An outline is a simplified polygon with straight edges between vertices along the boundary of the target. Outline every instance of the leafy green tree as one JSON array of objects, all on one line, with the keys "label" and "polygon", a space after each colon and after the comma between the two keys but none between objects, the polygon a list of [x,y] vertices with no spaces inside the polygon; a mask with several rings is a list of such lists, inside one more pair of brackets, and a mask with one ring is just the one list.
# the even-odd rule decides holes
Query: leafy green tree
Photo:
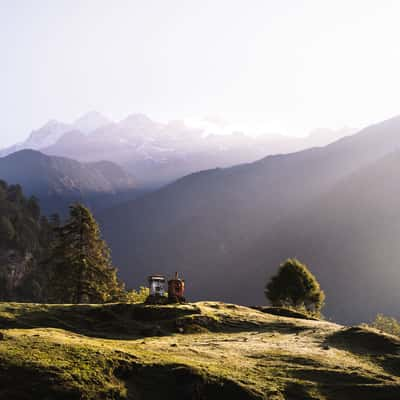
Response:
[{"label": "leafy green tree", "polygon": [[281,264],[277,274],[271,278],[270,282],[266,285],[265,294],[273,306],[284,306],[302,310],[314,315],[319,315],[324,303],[325,295],[315,277],[309,270],[306,265],[302,264],[299,260],[292,258]]},{"label": "leafy green tree", "polygon": [[119,299],[123,290],[122,284],[117,279],[116,270],[112,265],[109,248],[101,237],[99,226],[90,211],[81,204],[75,204],[70,207],[70,216],[66,224],[56,229],[57,237],[49,259],[50,265],[50,290],[53,301],[79,303],[85,302],[100,303]]},{"label": "leafy green tree", "polygon": [[375,319],[370,325],[366,325],[392,335],[400,336],[400,322],[395,319],[395,318],[383,315],[384,314],[377,314],[376,318]]}]

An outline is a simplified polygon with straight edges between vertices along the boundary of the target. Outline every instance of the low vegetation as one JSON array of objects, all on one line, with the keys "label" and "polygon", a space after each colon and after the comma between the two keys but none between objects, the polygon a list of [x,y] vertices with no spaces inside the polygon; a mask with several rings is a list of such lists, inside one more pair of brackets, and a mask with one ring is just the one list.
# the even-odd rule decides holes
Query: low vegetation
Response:
[{"label": "low vegetation", "polygon": [[137,290],[133,289],[129,291],[126,292],[124,300],[127,302],[132,303],[144,303],[148,297],[150,292],[149,288],[144,286],[142,286]]},{"label": "low vegetation", "polygon": [[0,398],[9,399],[168,399],[296,399],[397,399],[400,391],[400,340],[367,328],[347,328],[325,321],[282,316],[284,309],[257,310],[230,304],[215,302],[202,302],[180,305],[151,306],[142,304],[70,305],[52,305],[5,303],[0,304]]},{"label": "low vegetation", "polygon": [[400,322],[395,319],[395,318],[383,315],[384,314],[377,314],[377,315],[373,322],[369,324],[365,325],[376,329],[382,332],[383,332],[400,337]]}]

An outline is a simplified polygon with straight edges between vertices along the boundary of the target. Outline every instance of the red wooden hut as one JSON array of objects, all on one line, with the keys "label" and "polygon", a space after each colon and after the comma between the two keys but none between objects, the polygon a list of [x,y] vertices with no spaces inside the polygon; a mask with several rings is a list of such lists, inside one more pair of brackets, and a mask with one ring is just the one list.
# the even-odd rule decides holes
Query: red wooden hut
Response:
[{"label": "red wooden hut", "polygon": [[183,302],[185,301],[184,294],[184,280],[179,278],[178,273],[179,272],[175,272],[175,276],[174,278],[169,280],[168,283],[168,297],[169,301],[174,302]]}]

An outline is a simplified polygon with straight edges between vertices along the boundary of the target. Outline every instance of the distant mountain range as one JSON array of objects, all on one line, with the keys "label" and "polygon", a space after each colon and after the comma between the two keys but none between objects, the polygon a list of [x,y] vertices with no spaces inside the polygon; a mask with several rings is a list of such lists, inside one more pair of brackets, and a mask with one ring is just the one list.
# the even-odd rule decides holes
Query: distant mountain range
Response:
[{"label": "distant mountain range", "polygon": [[[145,277],[152,272],[169,274],[177,270],[185,276],[188,297],[195,299],[219,299],[247,304],[265,303],[263,292],[265,283],[284,258],[296,256],[308,264],[320,281],[327,294],[326,314],[346,323],[365,321],[382,311],[400,317],[397,307],[400,277],[396,259],[400,228],[399,198],[400,186],[397,178],[400,172],[400,117],[381,122],[328,144],[339,132],[318,131],[304,139],[250,138],[242,134],[222,135],[205,135],[202,130],[187,127],[183,122],[159,124],[142,115],[133,115],[118,123],[111,122],[96,113],[92,113],[69,125],[53,122],[32,133],[27,141],[19,146],[44,147],[39,150],[21,150],[0,158],[0,178],[12,183],[21,183],[25,192],[37,196],[45,213],[66,210],[69,203],[78,200],[88,204],[100,219],[105,236],[112,248],[113,258],[128,286],[136,287],[145,283]],[[146,195],[144,187],[161,185],[193,169],[197,171]],[[276,153],[253,162],[239,164],[232,167],[205,169],[215,165],[231,165],[235,159],[242,162],[252,157],[257,158],[261,154]],[[306,147],[307,143],[321,146],[286,154],[289,150]]]},{"label": "distant mountain range", "polygon": [[400,270],[397,264],[397,250],[400,237],[400,182],[398,178],[400,171],[400,116],[369,127],[356,134],[339,140],[324,147],[310,149],[291,154],[270,156],[253,163],[195,173],[144,197],[113,208],[103,213],[101,219],[105,235],[112,247],[114,260],[123,278],[129,285],[138,286],[150,272],[165,273],[178,270],[186,277],[188,297],[197,299],[212,298],[251,304],[265,303],[263,290],[268,277],[275,272],[280,262],[287,257],[296,256],[308,264],[320,281],[327,294],[327,315],[346,322],[357,322],[371,318],[379,311],[399,316]]},{"label": "distant mountain range", "polygon": [[34,150],[21,150],[0,159],[0,178],[11,184],[21,184],[26,195],[34,195],[39,199],[42,211],[47,214],[57,212],[64,214],[68,212],[68,205],[73,202],[78,201],[84,202],[95,211],[135,197],[142,192],[137,188],[134,178],[117,165],[108,161],[103,161],[92,163],[81,163],[77,161],[61,157],[49,156]]},{"label": "distant mountain range", "polygon": [[217,167],[225,167],[257,160],[269,154],[287,153],[306,148],[323,145],[354,132],[350,129],[334,130],[317,130],[305,138],[292,138],[279,135],[266,135],[254,138],[243,133],[234,132],[226,135],[207,133],[202,129],[190,127],[182,121],[175,121],[164,124],[153,121],[143,114],[133,114],[118,123],[111,121],[99,113],[92,111],[70,124],[54,121],[50,121],[41,128],[32,132],[26,141],[0,151],[1,157],[22,149],[30,149],[39,150],[43,153],[75,159],[82,162],[93,162],[105,160],[115,162],[137,178],[137,185],[144,186],[158,187],[191,173]]},{"label": "distant mountain range", "polygon": [[101,127],[108,125],[111,121],[96,111],[92,111],[83,115],[71,124],[55,121],[57,120],[50,120],[43,126],[39,129],[32,131],[29,136],[24,142],[16,144],[10,147],[0,150],[0,156],[5,156],[20,150],[26,149],[41,150],[53,145],[65,134],[72,131],[78,131],[84,134],[88,134]]}]

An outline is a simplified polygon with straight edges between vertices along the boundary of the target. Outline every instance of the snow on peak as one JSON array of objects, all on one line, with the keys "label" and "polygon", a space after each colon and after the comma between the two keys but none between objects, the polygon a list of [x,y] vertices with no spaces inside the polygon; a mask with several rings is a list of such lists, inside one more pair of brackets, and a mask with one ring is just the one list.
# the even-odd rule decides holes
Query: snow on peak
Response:
[{"label": "snow on peak", "polygon": [[111,123],[111,120],[96,111],[90,111],[80,117],[74,121],[73,126],[75,129],[80,131],[85,134],[88,134]]},{"label": "snow on peak", "polygon": [[45,125],[40,128],[36,130],[32,131],[28,139],[24,142],[23,146],[24,148],[39,149],[49,146],[53,144],[65,133],[71,129],[71,125],[54,120],[49,120]]},{"label": "snow on peak", "polygon": [[144,114],[138,113],[134,114],[129,115],[123,120],[119,123],[125,126],[136,126],[134,127],[141,126],[145,126],[157,124],[149,118]]}]

